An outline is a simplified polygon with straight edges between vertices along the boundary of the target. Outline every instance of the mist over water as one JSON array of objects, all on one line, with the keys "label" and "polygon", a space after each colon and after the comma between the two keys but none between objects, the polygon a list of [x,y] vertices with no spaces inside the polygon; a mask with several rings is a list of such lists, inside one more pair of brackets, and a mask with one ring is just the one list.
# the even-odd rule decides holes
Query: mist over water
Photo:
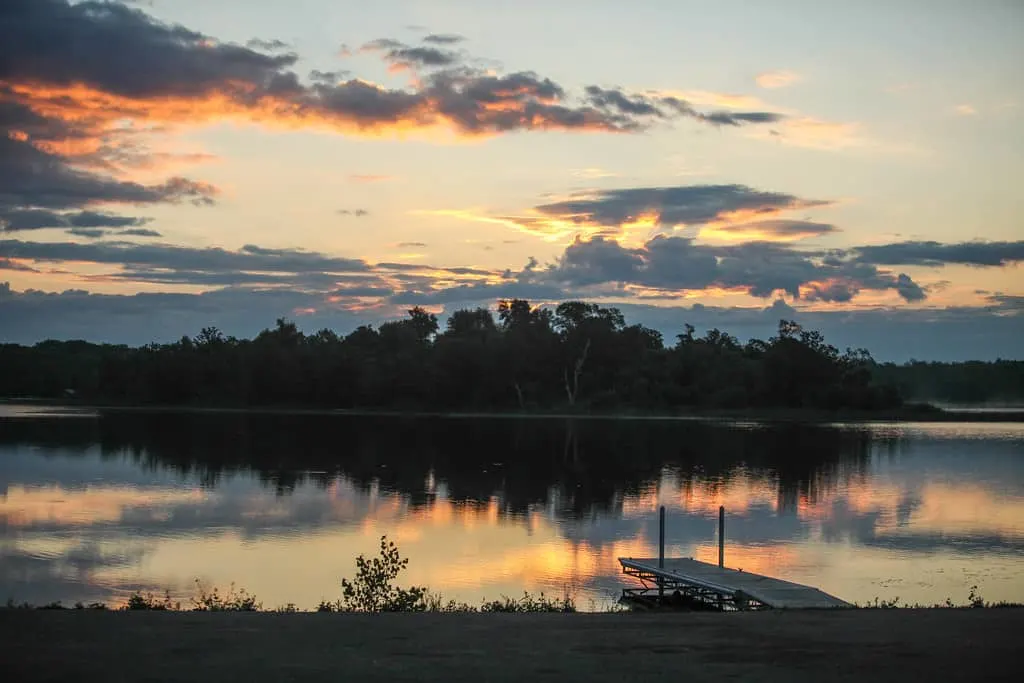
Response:
[{"label": "mist over water", "polygon": [[169,591],[187,601],[197,577],[209,585],[245,587],[270,607],[292,602],[305,609],[338,597],[340,577],[353,575],[355,555],[374,552],[382,533],[395,540],[411,564],[401,579],[467,602],[537,590],[559,596],[568,589],[583,609],[604,607],[630,582],[621,576],[617,557],[657,555],[657,506],[667,506],[667,554],[717,562],[717,509],[728,509],[726,565],[817,586],[848,601],[900,598],[905,602],[964,602],[974,584],[987,600],[1024,600],[1024,423],[890,423],[831,425],[604,419],[457,419],[236,413],[84,412],[6,406],[0,418],[0,598],[31,602],[120,601],[133,591]]}]

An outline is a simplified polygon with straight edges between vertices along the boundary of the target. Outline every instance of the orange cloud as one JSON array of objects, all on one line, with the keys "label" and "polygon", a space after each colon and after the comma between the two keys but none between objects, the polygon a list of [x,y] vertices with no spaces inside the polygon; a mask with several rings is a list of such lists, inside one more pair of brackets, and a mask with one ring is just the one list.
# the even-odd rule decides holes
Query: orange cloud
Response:
[{"label": "orange cloud", "polygon": [[[734,214],[729,216],[730,221],[713,223],[700,227],[699,237],[703,240],[710,240],[724,242],[745,242],[756,241],[793,242],[828,234],[836,230],[832,225],[799,220],[784,220],[778,219],[744,222],[743,218],[748,217],[751,212],[736,212],[744,215],[738,216]],[[755,215],[764,216],[763,212]]]},{"label": "orange cloud", "polygon": [[769,71],[758,74],[755,80],[758,86],[769,89],[785,88],[798,82],[803,79],[799,74],[788,70],[779,70],[777,71]]}]

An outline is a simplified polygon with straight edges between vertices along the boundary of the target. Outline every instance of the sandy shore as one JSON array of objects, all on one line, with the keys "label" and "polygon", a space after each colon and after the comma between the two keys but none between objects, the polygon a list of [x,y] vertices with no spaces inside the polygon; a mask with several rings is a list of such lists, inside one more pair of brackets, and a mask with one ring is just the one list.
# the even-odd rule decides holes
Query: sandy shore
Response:
[{"label": "sandy shore", "polygon": [[1017,680],[1024,609],[901,610],[718,614],[425,615],[239,614],[0,610],[0,654],[6,681],[102,680],[107,681],[377,681],[721,681],[729,679],[775,681],[940,681]]}]

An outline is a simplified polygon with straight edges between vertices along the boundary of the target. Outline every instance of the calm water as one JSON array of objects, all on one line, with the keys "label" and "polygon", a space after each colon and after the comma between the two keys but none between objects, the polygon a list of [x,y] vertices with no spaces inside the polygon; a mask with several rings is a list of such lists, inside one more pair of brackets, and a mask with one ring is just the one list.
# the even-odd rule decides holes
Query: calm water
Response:
[{"label": "calm water", "polygon": [[353,573],[355,555],[374,552],[380,535],[392,537],[411,561],[403,582],[425,584],[446,596],[472,602],[530,590],[559,595],[568,588],[583,608],[604,607],[616,598],[623,584],[616,557],[657,555],[657,506],[667,505],[668,554],[717,561],[716,509],[727,506],[727,565],[814,585],[853,602],[897,597],[912,602],[965,601],[972,584],[989,600],[1024,601],[1024,423],[796,426],[701,422],[430,419],[220,414],[84,413],[0,405],[0,597],[33,602],[122,601],[134,589],[191,596],[194,578],[224,587],[233,582],[254,592],[269,608],[291,602],[306,608],[339,595],[339,578]]}]

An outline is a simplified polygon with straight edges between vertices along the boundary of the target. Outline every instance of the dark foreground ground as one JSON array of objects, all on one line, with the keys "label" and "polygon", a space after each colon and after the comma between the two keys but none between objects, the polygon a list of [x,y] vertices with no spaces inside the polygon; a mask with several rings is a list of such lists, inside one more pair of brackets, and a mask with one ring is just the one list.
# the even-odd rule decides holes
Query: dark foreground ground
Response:
[{"label": "dark foreground ground", "polygon": [[437,615],[238,614],[0,610],[0,673],[6,681],[377,681],[698,681],[749,680],[772,681],[940,681],[1018,680],[1024,630],[1024,609],[952,610],[898,610],[717,614]]}]

